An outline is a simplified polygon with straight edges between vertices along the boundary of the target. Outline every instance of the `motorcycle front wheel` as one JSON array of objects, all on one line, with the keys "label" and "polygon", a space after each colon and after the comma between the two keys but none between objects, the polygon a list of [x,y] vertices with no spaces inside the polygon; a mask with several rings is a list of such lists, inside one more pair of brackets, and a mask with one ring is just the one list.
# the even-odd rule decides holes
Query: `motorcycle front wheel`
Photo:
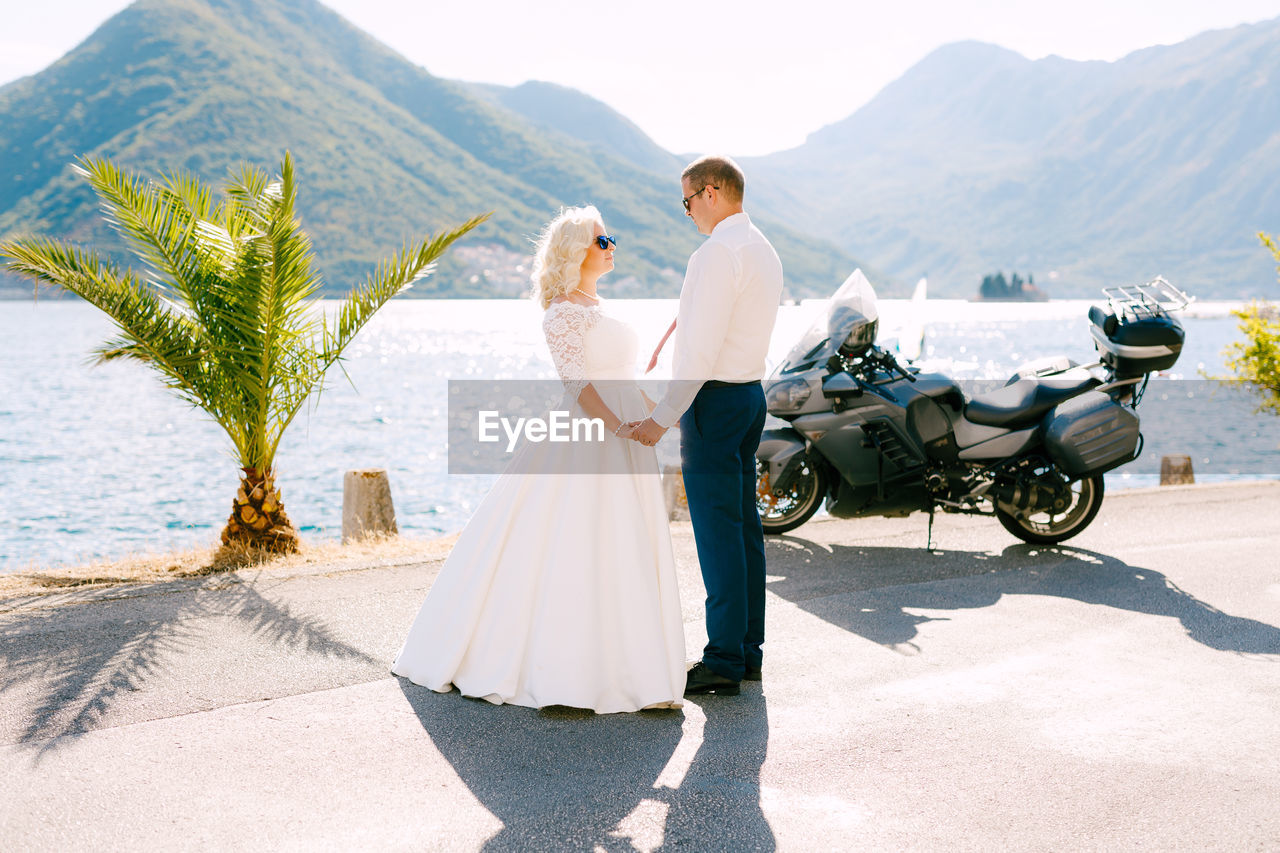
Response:
[{"label": "motorcycle front wheel", "polygon": [[826,477],[819,466],[805,459],[786,491],[774,490],[770,483],[767,464],[757,459],[757,505],[764,533],[769,534],[779,534],[795,529],[807,521],[817,512],[827,491]]},{"label": "motorcycle front wheel", "polygon": [[1086,528],[1098,514],[1104,495],[1104,480],[1101,474],[1069,484],[1072,495],[1071,502],[1062,512],[1055,513],[1048,511],[1030,512],[1015,510],[997,502],[995,513],[1002,526],[1013,535],[1026,542],[1036,544],[1055,544],[1071,538]]}]

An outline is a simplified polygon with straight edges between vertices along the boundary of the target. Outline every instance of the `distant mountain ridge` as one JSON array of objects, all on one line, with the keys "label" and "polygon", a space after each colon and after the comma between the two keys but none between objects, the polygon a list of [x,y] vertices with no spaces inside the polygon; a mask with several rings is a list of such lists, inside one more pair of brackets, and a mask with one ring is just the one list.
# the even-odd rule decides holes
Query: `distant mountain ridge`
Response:
[{"label": "distant mountain ridge", "polygon": [[[120,241],[102,224],[89,191],[67,168],[81,154],[104,154],[147,175],[182,169],[218,183],[229,167],[243,161],[274,168],[287,147],[296,157],[301,184],[299,204],[329,288],[340,292],[363,278],[373,263],[409,238],[493,209],[492,220],[450,253],[438,274],[415,287],[415,295],[511,296],[528,288],[527,271],[518,267],[530,250],[530,238],[562,205],[595,203],[624,240],[614,291],[619,295],[673,296],[679,288],[685,262],[700,240],[679,206],[677,171],[662,175],[564,133],[554,133],[462,84],[436,78],[381,44],[314,0],[139,0],[109,20],[83,43],[44,71],[0,88],[0,236],[37,232],[105,246],[124,257]],[[792,295],[827,292],[856,262],[830,244],[774,223],[768,228],[786,265]],[[548,99],[536,86],[522,94]]]},{"label": "distant mountain ridge", "polygon": [[684,160],[659,146],[631,121],[605,104],[574,89],[541,81],[528,81],[515,87],[478,83],[466,83],[469,88],[492,102],[526,118],[541,128],[553,131],[585,143],[612,158],[620,158],[655,174],[670,177],[678,174],[686,164]]},{"label": "distant mountain ridge", "polygon": [[[78,153],[105,153],[147,173],[181,167],[216,180],[241,159],[270,167],[291,146],[303,180],[301,207],[330,287],[342,290],[404,238],[492,208],[492,222],[452,252],[440,273],[416,289],[417,295],[514,295],[526,287],[529,238],[560,205],[593,202],[625,240],[615,286],[619,295],[675,295],[686,256],[699,242],[673,194],[682,158],[665,151],[616,110],[574,89],[533,81],[513,87],[440,80],[404,59],[313,0],[139,0],[41,74],[0,87],[0,235],[36,231],[120,247],[103,228],[88,192],[66,169]],[[741,160],[748,174],[748,208],[780,250],[791,296],[826,294],[855,266],[863,266],[883,294],[903,293],[903,283],[927,274],[934,295],[972,297],[984,276],[1000,270],[1027,270],[1053,298],[1095,296],[1098,287],[1162,275],[1201,298],[1276,297],[1275,269],[1254,234],[1280,231],[1280,23],[1279,18],[1136,52],[1116,62],[1032,61],[1003,48],[971,41],[934,50],[849,118],[816,131],[797,149]]]},{"label": "distant mountain ridge", "polygon": [[841,248],[902,278],[928,273],[932,292],[971,296],[984,274],[1011,268],[1032,270],[1053,296],[1090,296],[1102,285],[1137,282],[1159,274],[1203,297],[1277,296],[1275,271],[1255,232],[1280,230],[1280,24],[1280,20],[1205,33],[1179,44],[1140,50],[1116,62],[1078,62],[1052,57],[1033,62],[1003,48],[971,42],[940,47],[847,119],[814,132],[799,148],[743,161],[750,172],[760,175],[766,203],[793,225],[832,228]]}]

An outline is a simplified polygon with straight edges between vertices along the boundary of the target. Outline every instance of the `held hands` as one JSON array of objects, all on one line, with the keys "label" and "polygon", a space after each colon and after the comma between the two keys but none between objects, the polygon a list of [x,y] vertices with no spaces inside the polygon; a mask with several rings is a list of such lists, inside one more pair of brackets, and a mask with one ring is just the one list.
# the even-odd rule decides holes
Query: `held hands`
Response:
[{"label": "held hands", "polygon": [[627,422],[620,430],[620,436],[629,438],[649,447],[655,446],[667,432],[667,428],[661,427],[649,417],[641,421]]}]

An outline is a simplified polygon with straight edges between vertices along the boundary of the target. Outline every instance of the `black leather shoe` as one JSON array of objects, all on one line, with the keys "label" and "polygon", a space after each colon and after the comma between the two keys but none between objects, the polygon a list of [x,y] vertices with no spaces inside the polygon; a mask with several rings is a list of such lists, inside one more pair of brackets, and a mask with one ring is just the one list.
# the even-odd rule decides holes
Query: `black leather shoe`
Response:
[{"label": "black leather shoe", "polygon": [[686,679],[685,695],[700,694],[711,694],[732,696],[740,693],[739,682],[724,677],[714,672],[702,662],[698,662],[688,671]]},{"label": "black leather shoe", "polygon": [[762,667],[759,665],[754,665],[747,663],[745,669],[744,680],[757,682],[762,680]]}]

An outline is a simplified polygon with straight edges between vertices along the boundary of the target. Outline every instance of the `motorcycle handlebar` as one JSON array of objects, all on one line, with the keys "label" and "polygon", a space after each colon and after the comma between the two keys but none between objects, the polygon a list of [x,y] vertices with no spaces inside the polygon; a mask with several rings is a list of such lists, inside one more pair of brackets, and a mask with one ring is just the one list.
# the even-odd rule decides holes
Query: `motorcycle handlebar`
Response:
[{"label": "motorcycle handlebar", "polygon": [[883,369],[891,375],[881,380],[875,380],[868,376],[861,380],[873,385],[882,385],[896,380],[899,375],[911,382],[917,382],[916,376],[903,367],[892,354],[874,347],[870,352],[861,357],[861,365],[850,366],[848,362],[839,355],[833,356],[828,362],[828,372],[847,371],[854,375],[870,372],[865,369],[869,367]]},{"label": "motorcycle handlebar", "polygon": [[911,382],[917,382],[916,377],[904,368],[891,353],[884,351],[880,351],[880,360],[881,364],[889,368],[904,378]]}]

